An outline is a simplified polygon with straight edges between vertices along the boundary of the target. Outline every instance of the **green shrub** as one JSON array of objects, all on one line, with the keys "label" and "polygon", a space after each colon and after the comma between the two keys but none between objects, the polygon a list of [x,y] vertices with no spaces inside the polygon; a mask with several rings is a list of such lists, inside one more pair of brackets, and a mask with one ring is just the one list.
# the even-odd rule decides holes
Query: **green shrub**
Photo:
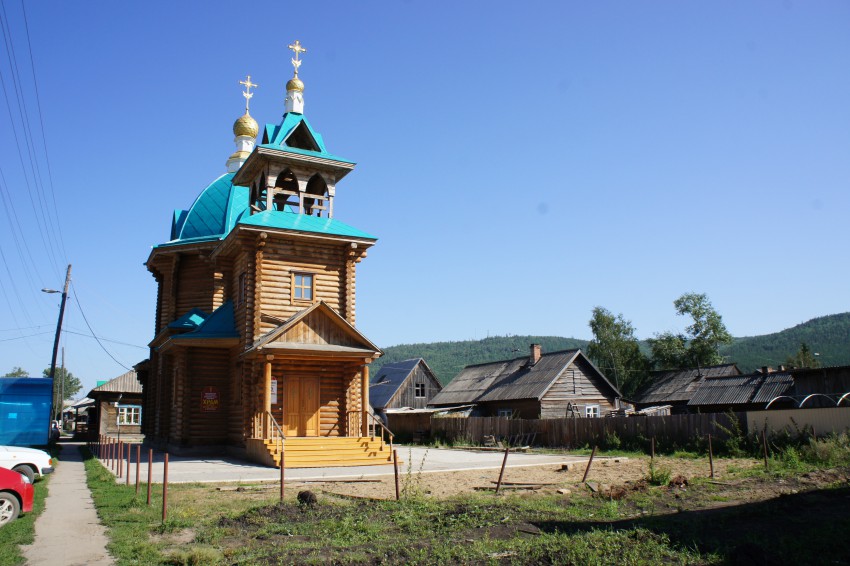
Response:
[{"label": "green shrub", "polygon": [[671,476],[671,472],[669,469],[656,465],[654,460],[650,460],[649,472],[646,478],[650,485],[659,486],[666,485],[670,482]]}]

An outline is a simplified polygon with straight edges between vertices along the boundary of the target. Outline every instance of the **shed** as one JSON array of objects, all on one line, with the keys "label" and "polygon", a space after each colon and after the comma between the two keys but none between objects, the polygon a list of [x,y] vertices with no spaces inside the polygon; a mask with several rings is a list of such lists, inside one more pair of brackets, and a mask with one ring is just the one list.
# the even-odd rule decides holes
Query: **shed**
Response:
[{"label": "shed", "polygon": [[91,390],[87,396],[94,401],[94,409],[90,410],[87,430],[89,438],[96,439],[100,435],[119,436],[123,439],[140,441],[144,439],[141,432],[142,418],[142,386],[135,371],[131,370]]},{"label": "shed", "polygon": [[696,368],[669,370],[653,372],[651,383],[638,392],[633,399],[636,409],[640,410],[657,405],[670,405],[672,414],[689,412],[688,403],[703,381],[709,378],[725,377],[742,375],[735,363]]},{"label": "shed", "polygon": [[[693,411],[712,412],[762,410],[774,399],[791,393],[794,388],[794,377],[788,372],[765,373],[757,372],[749,375],[712,377],[703,380],[686,405]],[[794,405],[789,400],[773,404],[773,408],[788,408]]]},{"label": "shed", "polygon": [[433,397],[442,390],[441,384],[423,358],[415,358],[398,362],[386,364],[374,375],[369,387],[369,399],[374,413],[385,417],[387,410],[404,408],[419,409],[424,409]]},{"label": "shed", "polygon": [[472,404],[476,406],[476,413],[483,416],[504,416],[516,418],[561,418],[569,416],[596,417],[606,415],[618,408],[620,392],[578,348],[543,354],[538,344],[532,344],[530,355],[516,359],[466,366],[428,405],[435,408]]}]

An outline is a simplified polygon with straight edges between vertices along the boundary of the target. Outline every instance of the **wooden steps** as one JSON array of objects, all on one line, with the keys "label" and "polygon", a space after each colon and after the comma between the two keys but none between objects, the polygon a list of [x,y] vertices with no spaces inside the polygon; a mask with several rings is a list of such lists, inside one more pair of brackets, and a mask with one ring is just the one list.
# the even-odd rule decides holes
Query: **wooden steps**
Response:
[{"label": "wooden steps", "polygon": [[[314,467],[378,465],[392,463],[392,452],[388,444],[382,444],[381,439],[376,437],[290,437],[285,440],[285,468],[309,468]],[[276,467],[280,467],[280,445],[267,439],[264,444]]]}]

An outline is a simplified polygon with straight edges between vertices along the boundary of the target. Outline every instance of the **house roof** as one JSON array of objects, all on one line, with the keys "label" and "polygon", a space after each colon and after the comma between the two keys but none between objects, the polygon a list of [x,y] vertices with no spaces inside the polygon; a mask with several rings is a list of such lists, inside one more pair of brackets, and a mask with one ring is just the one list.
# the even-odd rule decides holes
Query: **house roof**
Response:
[{"label": "house roof", "polygon": [[94,397],[94,394],[101,393],[130,393],[141,394],[143,390],[141,384],[138,380],[136,372],[131,370],[93,389],[88,393],[87,397]]},{"label": "house roof", "polygon": [[735,363],[698,368],[653,372],[653,382],[635,395],[634,402],[641,404],[686,402],[690,400],[702,381],[707,378],[731,376],[742,374]]},{"label": "house roof", "polygon": [[744,405],[756,403],[767,403],[776,397],[791,392],[794,386],[794,379],[790,372],[768,374],[758,373],[746,375],[705,378],[692,396],[688,403],[689,406],[722,405]]},{"label": "house roof", "polygon": [[619,392],[578,348],[564,351],[543,354],[537,363],[531,367],[528,356],[515,359],[468,366],[438,394],[430,401],[429,405],[450,405],[467,403],[542,398],[556,379],[566,367],[581,358],[592,368],[600,379],[619,397]]},{"label": "house roof", "polygon": [[393,363],[389,363],[381,367],[379,371],[372,377],[369,390],[369,400],[372,407],[379,409],[385,407],[404,384],[415,368],[422,362],[426,371],[431,374],[434,380],[438,382],[429,368],[422,358],[415,358]]}]

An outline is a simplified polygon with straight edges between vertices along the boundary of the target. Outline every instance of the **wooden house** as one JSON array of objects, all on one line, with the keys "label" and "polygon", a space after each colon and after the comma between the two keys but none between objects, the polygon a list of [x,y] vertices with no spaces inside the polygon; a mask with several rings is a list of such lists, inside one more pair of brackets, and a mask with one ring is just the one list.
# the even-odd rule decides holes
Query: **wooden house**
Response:
[{"label": "wooden house", "polygon": [[143,389],[136,372],[131,370],[91,390],[86,396],[92,400],[91,406],[85,407],[87,414],[85,433],[89,439],[95,440],[101,435],[116,437],[129,441],[140,441],[144,438],[142,433],[143,413]]},{"label": "wooden house", "polygon": [[[146,264],[157,283],[156,327],[148,364],[141,372],[145,391],[144,432],[153,443],[177,452],[195,449],[223,450],[271,465],[279,466],[283,446],[286,467],[371,464],[389,461],[391,455],[384,432],[368,410],[368,364],[381,355],[380,349],[357,330],[355,311],[356,268],[377,238],[335,218],[336,186],[356,164],[329,152],[323,139],[303,115],[303,83],[299,78],[297,73],[287,84],[284,119],[261,130],[248,111],[233,126],[237,151],[227,160],[228,171],[204,189],[189,209],[175,211],[170,240],[153,248]],[[244,95],[250,99],[250,77]],[[298,61],[300,44],[293,44]]]},{"label": "wooden house", "polygon": [[369,397],[372,408],[377,415],[385,415],[387,410],[407,408],[418,409],[424,409],[435,395],[441,391],[442,387],[439,381],[422,357],[398,362],[385,364],[373,377],[369,389]]},{"label": "wooden house", "polygon": [[693,409],[688,407],[689,402],[703,381],[714,378],[738,376],[742,374],[735,363],[689,369],[668,370],[653,372],[651,382],[631,399],[636,409],[641,410],[651,407],[663,405],[670,405],[672,414],[692,413]]},{"label": "wooden house", "polygon": [[620,392],[579,349],[542,354],[539,344],[532,344],[530,355],[515,359],[467,366],[431,400],[428,407],[443,408],[455,406],[474,405],[476,415],[534,419],[538,418],[595,417],[604,416],[618,409]]}]

